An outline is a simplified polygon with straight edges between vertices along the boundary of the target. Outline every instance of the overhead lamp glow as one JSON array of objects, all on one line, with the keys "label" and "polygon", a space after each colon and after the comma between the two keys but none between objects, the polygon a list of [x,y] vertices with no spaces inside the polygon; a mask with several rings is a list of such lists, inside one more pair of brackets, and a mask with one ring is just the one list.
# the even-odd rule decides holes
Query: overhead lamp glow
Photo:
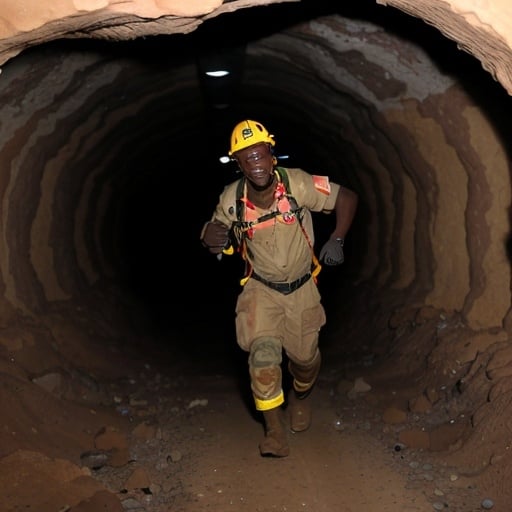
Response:
[{"label": "overhead lamp glow", "polygon": [[226,70],[218,70],[216,71],[208,71],[204,73],[209,77],[218,78],[224,77],[230,74],[230,72]]}]

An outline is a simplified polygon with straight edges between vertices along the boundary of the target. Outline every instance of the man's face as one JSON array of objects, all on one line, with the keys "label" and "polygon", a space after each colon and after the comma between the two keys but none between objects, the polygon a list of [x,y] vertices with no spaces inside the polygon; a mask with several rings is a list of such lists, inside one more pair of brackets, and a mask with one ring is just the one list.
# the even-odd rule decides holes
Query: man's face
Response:
[{"label": "man's face", "polygon": [[236,152],[235,157],[245,176],[258,188],[265,188],[271,181],[273,174],[273,157],[268,143],[259,143]]}]

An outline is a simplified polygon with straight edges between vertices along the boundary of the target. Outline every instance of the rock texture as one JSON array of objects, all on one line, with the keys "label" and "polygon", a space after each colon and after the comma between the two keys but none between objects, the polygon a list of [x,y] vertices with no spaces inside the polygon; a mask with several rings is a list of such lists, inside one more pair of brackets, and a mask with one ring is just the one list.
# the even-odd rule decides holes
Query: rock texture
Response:
[{"label": "rock texture", "polygon": [[[190,33],[207,19],[240,9],[284,2],[275,0],[195,1],[142,1],[132,0],[121,4],[111,1],[55,1],[50,9],[33,0],[24,3],[21,9],[14,1],[5,2],[1,18],[3,22],[0,31],[0,63],[3,63],[28,47],[59,38],[81,38],[86,37],[113,40],[128,40],[158,34]],[[461,0],[448,2],[430,1],[377,1],[378,4],[394,7],[406,13],[419,18],[432,25],[482,62],[483,67],[492,75],[512,94],[511,43],[512,24],[510,20],[510,7],[507,0],[488,0],[484,2],[473,0]]]},{"label": "rock texture", "polygon": [[[234,122],[249,116],[259,119],[275,134],[279,151],[290,154],[290,164],[329,176],[359,192],[361,206],[347,245],[343,279],[326,277],[325,293],[330,305],[328,339],[341,339],[338,355],[360,365],[369,354],[383,363],[372,378],[378,380],[382,371],[411,376],[415,388],[408,401],[450,411],[444,419],[471,418],[456,434],[445,451],[470,474],[482,473],[505,494],[512,465],[508,450],[507,419],[512,411],[510,249],[510,153],[512,74],[512,10],[508,0],[435,2],[395,1],[337,6],[316,2],[102,2],[56,1],[49,7],[37,2],[4,2],[0,20],[0,360],[7,382],[1,402],[10,404],[18,434],[8,427],[0,432],[0,455],[33,448],[51,456],[70,456],[33,439],[29,418],[44,416],[44,401],[102,393],[89,377],[109,374],[119,346],[133,341],[133,320],[159,312],[186,332],[197,327],[196,311],[207,324],[212,302],[232,304],[225,280],[238,281],[207,258],[196,239],[203,221],[208,218],[224,180],[231,180],[236,174],[218,165]],[[176,274],[201,282],[201,297],[181,295],[177,309],[170,309],[169,296],[177,293]],[[204,68],[220,61],[235,70],[228,79],[205,79]],[[18,389],[37,385],[36,404],[20,408]],[[433,432],[447,425],[429,425]]]}]

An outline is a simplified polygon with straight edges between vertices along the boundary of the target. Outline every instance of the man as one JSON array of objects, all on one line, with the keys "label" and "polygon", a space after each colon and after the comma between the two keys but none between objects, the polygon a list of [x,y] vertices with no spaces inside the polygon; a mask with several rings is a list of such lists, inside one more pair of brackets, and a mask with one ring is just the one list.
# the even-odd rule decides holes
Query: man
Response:
[{"label": "man", "polygon": [[286,457],[289,453],[287,434],[284,428],[281,407],[285,402],[282,380],[282,354],[284,349],[288,360],[288,369],[294,381],[287,402],[292,432],[307,430],[311,422],[310,394],[320,371],[321,357],[318,345],[319,332],[327,319],[315,281],[321,266],[313,251],[314,235],[311,212],[335,212],[335,228],[320,252],[320,260],[329,265],[338,265],[344,262],[343,243],[355,215],[358,198],[353,191],[332,182],[325,176],[313,176],[302,170],[278,167],[273,152],[274,138],[261,123],[245,119],[235,127],[231,136],[230,157],[237,162],[243,177],[224,188],[212,218],[204,227],[200,239],[212,254],[231,253],[234,245],[246,263],[246,274],[241,282],[243,287],[236,304],[236,332],[238,345],[248,353],[249,372],[256,409],[264,414],[265,436],[259,445],[261,456]]}]

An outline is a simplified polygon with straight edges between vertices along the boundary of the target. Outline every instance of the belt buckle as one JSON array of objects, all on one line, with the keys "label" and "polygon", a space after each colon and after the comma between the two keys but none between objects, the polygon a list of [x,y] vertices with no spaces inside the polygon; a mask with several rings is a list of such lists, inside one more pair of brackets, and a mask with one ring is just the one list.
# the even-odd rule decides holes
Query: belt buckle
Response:
[{"label": "belt buckle", "polygon": [[280,283],[274,283],[266,280],[257,274],[253,272],[253,277],[261,282],[267,286],[285,295],[287,295],[293,292],[299,288],[311,277],[311,273],[306,274],[292,282]]},{"label": "belt buckle", "polygon": [[282,293],[286,294],[286,295],[291,293],[295,291],[305,282],[305,277],[307,276],[301,276],[303,277],[299,278],[292,282],[288,283],[282,283],[285,284],[285,289]]}]

